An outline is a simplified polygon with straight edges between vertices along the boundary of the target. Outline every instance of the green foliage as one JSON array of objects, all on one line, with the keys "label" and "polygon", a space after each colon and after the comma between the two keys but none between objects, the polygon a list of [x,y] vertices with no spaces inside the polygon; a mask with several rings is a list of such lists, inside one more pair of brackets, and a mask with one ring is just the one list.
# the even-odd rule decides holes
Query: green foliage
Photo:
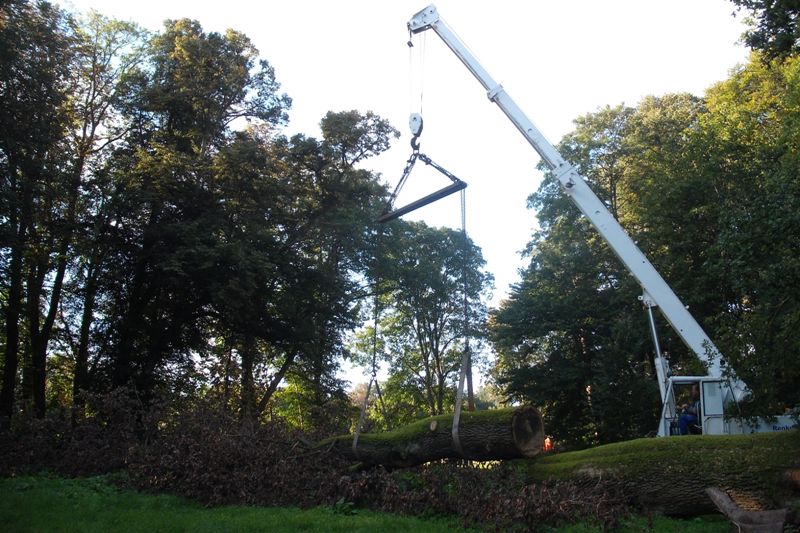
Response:
[{"label": "green foliage", "polygon": [[[206,32],[195,20],[167,20],[162,31],[150,37],[132,24],[107,19],[96,13],[73,19],[46,3],[17,1],[3,6],[2,40],[5,45],[2,124],[7,125],[0,141],[3,187],[2,210],[4,294],[5,355],[2,412],[11,417],[22,366],[26,399],[33,397],[38,416],[44,416],[48,368],[53,379],[49,397],[81,407],[87,393],[133,384],[147,403],[163,392],[189,398],[205,394],[248,419],[263,414],[278,385],[287,377],[304,390],[305,408],[327,410],[329,402],[344,404],[343,385],[335,376],[344,350],[343,332],[354,327],[361,288],[357,282],[367,266],[366,242],[375,211],[385,193],[373,174],[353,166],[387,149],[397,130],[374,113],[330,112],[322,120],[323,139],[280,136],[291,101],[280,89],[273,70],[246,36],[236,31]],[[55,340],[65,349],[48,354]]]},{"label": "green foliage", "polygon": [[800,62],[795,58],[770,66],[755,60],[708,92],[708,111],[702,119],[704,145],[714,154],[704,172],[713,183],[720,230],[709,251],[714,259],[708,269],[727,280],[725,308],[715,316],[721,344],[735,370],[754,392],[752,409],[757,415],[778,414],[800,403],[800,393],[795,385],[800,375],[796,357],[800,344],[795,332],[800,324],[800,268],[795,237],[800,230],[800,155],[800,129],[798,125]]},{"label": "green foliage", "polygon": [[[548,175],[537,193],[528,202],[538,209],[541,229],[529,246],[531,262],[508,300],[492,313],[490,324],[491,339],[498,353],[495,375],[509,397],[517,401],[529,401],[540,408],[548,431],[559,442],[573,447],[628,438],[643,433],[655,417],[658,402],[654,383],[648,381],[649,361],[645,336],[633,329],[646,324],[636,304],[637,289],[605,243],[591,230],[586,220],[561,192],[555,177]],[[628,192],[625,184],[627,147],[624,142],[634,110],[619,107],[602,110],[595,115],[580,118],[576,132],[563,140],[562,150],[577,164],[602,199],[620,215],[624,211]]]},{"label": "green foliage", "polygon": [[[0,65],[0,180],[0,218],[2,286],[7,295],[3,302],[5,359],[2,389],[0,393],[0,414],[9,418],[13,413],[18,368],[25,367],[27,379],[23,389],[25,398],[33,403],[38,416],[45,415],[46,350],[57,306],[43,310],[42,301],[49,300],[45,283],[59,246],[65,221],[65,196],[70,184],[66,166],[69,161],[66,136],[70,123],[69,108],[70,72],[75,60],[70,20],[62,10],[43,2],[12,1],[0,5],[0,47],[2,54]],[[60,288],[57,278],[53,283],[51,294],[56,295]]]},{"label": "green foliage", "polygon": [[332,513],[335,514],[349,516],[356,514],[353,503],[346,501],[344,497],[343,497],[338,500],[332,505],[330,507]]},{"label": "green foliage", "polygon": [[766,58],[771,59],[788,57],[800,50],[800,26],[797,21],[800,16],[800,7],[795,0],[731,0],[737,7],[737,12],[746,9],[749,14],[747,20],[750,24],[750,28],[743,36],[746,44],[753,50],[763,52]]},{"label": "green foliage", "polygon": [[321,398],[316,389],[292,376],[287,379],[287,384],[276,391],[269,405],[269,418],[277,418],[284,421],[291,427],[303,431],[313,431],[323,435],[339,434],[349,432],[354,419],[358,418],[358,407],[339,389],[333,389]]},{"label": "green foliage", "polygon": [[479,248],[461,233],[447,228],[431,228],[422,223],[394,222],[378,236],[374,248],[376,255],[369,271],[376,294],[371,308],[372,324],[356,333],[352,347],[353,356],[361,364],[370,367],[374,351],[378,361],[389,362],[389,378],[383,386],[384,399],[393,425],[408,423],[422,414],[435,415],[453,410],[455,384],[468,336],[472,355],[480,353],[486,313],[485,301],[492,284],[492,276],[482,270],[485,263]]}]

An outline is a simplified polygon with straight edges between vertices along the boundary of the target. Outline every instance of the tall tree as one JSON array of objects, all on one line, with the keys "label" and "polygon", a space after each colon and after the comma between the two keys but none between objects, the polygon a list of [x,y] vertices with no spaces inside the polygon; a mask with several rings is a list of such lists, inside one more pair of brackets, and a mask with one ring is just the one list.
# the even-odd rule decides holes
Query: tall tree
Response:
[{"label": "tall tree", "polygon": [[[635,110],[605,110],[578,120],[576,131],[565,138],[560,148],[579,168],[723,352],[731,366],[753,391],[749,413],[776,414],[799,401],[790,383],[797,379],[798,366],[789,362],[789,354],[797,348],[788,331],[797,327],[796,266],[790,242],[796,233],[797,164],[796,151],[796,61],[790,59],[768,66],[756,61],[732,75],[731,79],[711,89],[705,100],[683,94],[645,98]],[[538,209],[542,230],[531,244],[532,262],[513,294],[492,317],[492,338],[499,353],[497,375],[511,396],[543,401],[543,413],[558,437],[577,444],[609,441],[647,433],[656,415],[644,320],[630,303],[639,290],[592,231],[582,234],[586,223],[561,195],[551,176],[531,199]],[[703,374],[701,362],[683,347],[672,330],[661,327],[662,345],[675,373]],[[646,394],[647,402],[635,402],[627,424],[616,416],[636,394]]]},{"label": "tall tree", "polygon": [[77,59],[72,90],[73,129],[71,133],[72,156],[64,235],[60,244],[53,291],[48,318],[59,304],[55,288],[62,285],[68,258],[71,262],[71,287],[75,322],[78,330],[74,345],[74,374],[72,392],[74,402],[81,406],[83,391],[88,388],[90,337],[99,278],[102,269],[101,258],[103,251],[101,228],[108,228],[107,213],[104,208],[104,198],[108,193],[108,185],[102,172],[97,172],[108,152],[129,132],[131,124],[122,117],[120,105],[125,96],[127,78],[135,72],[144,55],[145,34],[133,24],[108,19],[93,11],[80,21],[76,34]]},{"label": "tall tree", "polygon": [[781,414],[785,408],[800,404],[796,383],[800,376],[796,356],[800,347],[795,332],[800,325],[800,272],[795,238],[800,232],[800,168],[799,164],[800,134],[798,117],[800,61],[793,57],[768,66],[756,58],[725,81],[709,90],[707,98],[708,111],[702,118],[698,147],[706,153],[704,173],[709,184],[708,209],[716,211],[720,230],[709,252],[715,259],[709,266],[715,274],[727,280],[730,288],[724,293],[724,307],[717,315],[721,347],[736,371],[753,391],[750,408],[758,414]]},{"label": "tall tree", "polygon": [[479,248],[460,232],[444,228],[431,228],[421,223],[401,223],[397,224],[391,257],[392,267],[388,270],[393,290],[382,297],[386,310],[380,325],[380,336],[387,352],[382,355],[390,362],[390,373],[395,376],[392,383],[402,383],[417,390],[416,395],[424,399],[423,409],[430,415],[442,414],[453,406],[452,393],[461,363],[466,338],[471,338],[475,354],[479,352],[479,341],[482,337],[486,310],[484,299],[491,287],[492,277],[482,270],[484,262]]},{"label": "tall tree", "polygon": [[[29,388],[25,393],[34,400],[37,415],[44,415],[45,355],[55,309],[48,313],[44,327],[41,320],[41,300],[46,297],[44,286],[57,250],[58,230],[67,185],[63,152],[70,118],[68,108],[70,73],[74,58],[69,20],[63,12],[45,2],[18,1],[6,2],[0,9],[0,46],[3,56],[0,66],[0,160],[3,183],[2,213],[4,290],[7,294],[4,312],[5,326],[5,353],[3,385],[0,395],[0,413],[6,418],[12,416],[21,345],[20,322],[24,316],[27,320],[31,357],[27,372]],[[57,298],[57,286],[52,293]]]},{"label": "tall tree", "polygon": [[[335,377],[343,346],[343,333],[354,326],[356,304],[361,292],[356,280],[364,268],[364,242],[383,191],[372,174],[353,165],[385,149],[396,131],[376,115],[349,112],[327,114],[321,123],[324,137],[321,141],[300,135],[288,139],[279,137],[267,142],[245,136],[221,152],[218,167],[218,182],[225,194],[228,220],[224,235],[226,248],[225,261],[236,275],[221,276],[213,285],[213,307],[218,310],[221,328],[237,339],[257,338],[261,349],[240,352],[242,359],[243,416],[262,414],[282,380],[290,378],[297,387],[302,387],[317,408],[341,397],[342,385]],[[256,396],[258,368],[267,370],[259,392]]]},{"label": "tall tree", "polygon": [[[499,355],[496,375],[513,398],[531,400],[540,407],[556,438],[576,446],[618,440],[646,433],[655,426],[658,399],[652,372],[652,349],[649,342],[645,317],[636,301],[641,290],[603,241],[561,191],[556,180],[550,174],[529,203],[538,210],[541,230],[530,245],[531,263],[509,299],[493,315],[491,324],[492,338]],[[644,186],[638,178],[646,167],[645,180],[661,182],[666,189],[672,178],[662,165],[673,156],[688,128],[696,122],[696,103],[681,95],[646,101],[639,109],[607,108],[576,120],[576,130],[563,140],[559,149],[577,166],[601,199],[627,228],[658,267],[663,267],[663,249],[670,247],[656,235],[661,227],[640,216],[635,205]],[[678,362],[687,361],[686,350],[668,334],[668,354]]]},{"label": "tall tree", "polygon": [[108,312],[112,324],[111,349],[107,363],[112,384],[116,386],[132,383],[146,391],[152,391],[159,370],[173,359],[188,356],[188,350],[203,344],[202,322],[212,298],[209,289],[218,274],[215,268],[219,251],[215,237],[224,217],[214,191],[214,158],[231,134],[229,127],[234,120],[243,118],[274,126],[284,121],[289,98],[279,94],[273,71],[245,36],[236,32],[206,34],[195,21],[167,21],[164,31],[151,41],[150,68],[132,79],[126,110],[135,128],[110,162],[116,184],[114,225],[125,275],[117,278]]}]

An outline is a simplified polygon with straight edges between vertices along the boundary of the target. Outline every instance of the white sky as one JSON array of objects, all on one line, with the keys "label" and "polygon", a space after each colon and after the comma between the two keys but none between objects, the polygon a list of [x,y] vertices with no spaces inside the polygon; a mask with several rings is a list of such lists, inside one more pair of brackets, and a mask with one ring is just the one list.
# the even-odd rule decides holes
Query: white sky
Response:
[{"label": "white sky", "polygon": [[[226,0],[75,0],[59,2],[81,12],[92,8],[112,17],[134,21],[151,30],[159,30],[164,19],[188,17],[198,20],[206,31],[238,30],[246,34],[276,70],[276,77],[293,102],[287,134],[300,133],[319,137],[318,123],[327,111],[369,110],[389,120],[403,135],[388,152],[364,165],[381,173],[393,189],[410,154],[408,114],[420,111],[425,121],[420,150],[470,185],[466,190],[467,231],[481,249],[496,280],[494,306],[504,297],[510,284],[518,280],[519,255],[535,226],[535,213],[526,210],[526,197],[539,186],[538,155],[486,95],[482,87],[432,31],[416,36],[414,49],[407,48],[406,21],[431,2],[424,0]],[[684,91],[700,95],[711,85],[726,78],[731,68],[746,60],[748,50],[736,42],[745,29],[730,0],[492,0],[439,0],[434,3],[443,19],[455,30],[494,79],[499,82],[553,144],[572,129],[574,118],[607,105],[636,105],[645,95]],[[402,205],[450,183],[447,179],[419,162],[397,204]],[[460,229],[460,210],[458,194],[404,217]]]}]

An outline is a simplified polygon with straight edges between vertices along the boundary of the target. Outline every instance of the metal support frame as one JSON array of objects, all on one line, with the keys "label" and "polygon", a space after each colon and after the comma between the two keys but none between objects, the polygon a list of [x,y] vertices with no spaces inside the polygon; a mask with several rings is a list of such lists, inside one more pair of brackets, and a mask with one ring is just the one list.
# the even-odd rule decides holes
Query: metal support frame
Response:
[{"label": "metal support frame", "polygon": [[[410,120],[413,137],[411,141],[412,153],[407,162],[402,175],[395,189],[386,204],[382,213],[377,222],[384,223],[398,218],[405,214],[414,211],[466,188],[468,184],[461,180],[426,155],[419,152],[419,146],[418,137],[422,130],[422,119],[418,114],[414,114]],[[418,200],[412,202],[400,208],[394,209],[394,203],[398,195],[405,184],[415,164],[418,159],[431,166],[451,180],[452,184],[436,191]]]},{"label": "metal support frame", "polygon": [[423,207],[454,193],[462,190],[467,187],[467,183],[460,180],[452,184],[398,209],[393,210],[383,214],[377,219],[377,222],[384,223],[398,218],[408,213]]}]

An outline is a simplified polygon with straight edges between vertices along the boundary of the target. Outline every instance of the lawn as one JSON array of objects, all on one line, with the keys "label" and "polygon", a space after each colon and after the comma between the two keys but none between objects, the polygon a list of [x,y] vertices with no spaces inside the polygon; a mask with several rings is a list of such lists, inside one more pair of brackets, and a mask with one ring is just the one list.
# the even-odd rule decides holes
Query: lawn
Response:
[{"label": "lawn", "polygon": [[[343,532],[449,532],[461,529],[459,522],[453,519],[405,517],[353,508],[346,504],[308,509],[231,506],[208,508],[175,496],[145,494],[119,488],[103,477],[75,479],[39,476],[0,479],[0,529],[12,532],[183,532]],[[619,531],[637,532],[648,531],[684,533],[729,532],[729,525],[720,517],[709,517],[688,521],[655,517],[651,530],[646,519],[639,517],[629,521]],[[592,533],[599,530],[585,525],[575,525],[552,530],[561,533]]]}]

